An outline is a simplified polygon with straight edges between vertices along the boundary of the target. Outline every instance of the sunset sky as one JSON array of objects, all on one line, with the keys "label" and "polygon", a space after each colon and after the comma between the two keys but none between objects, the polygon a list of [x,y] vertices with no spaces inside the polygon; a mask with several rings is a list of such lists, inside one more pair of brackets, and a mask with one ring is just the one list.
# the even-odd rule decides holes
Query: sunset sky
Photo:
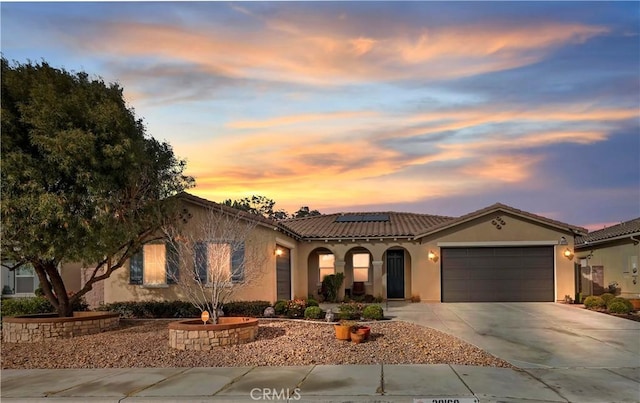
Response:
[{"label": "sunset sky", "polygon": [[196,177],[197,187],[190,192],[215,202],[258,194],[277,200],[276,207],[293,212],[304,204],[322,212],[391,210],[458,216],[498,202],[593,230],[640,216],[640,3],[634,2],[498,2],[449,3],[405,2],[315,2],[1,3],[1,44],[3,57],[20,62],[44,60],[57,67],[86,72],[123,85],[126,98],[155,138],[171,142],[177,155],[188,160],[188,173]]}]

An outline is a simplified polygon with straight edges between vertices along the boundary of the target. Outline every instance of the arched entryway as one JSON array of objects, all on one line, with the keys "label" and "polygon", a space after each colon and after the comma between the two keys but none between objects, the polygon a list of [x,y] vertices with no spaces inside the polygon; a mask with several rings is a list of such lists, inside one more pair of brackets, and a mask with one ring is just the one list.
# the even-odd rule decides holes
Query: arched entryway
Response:
[{"label": "arched entryway", "polygon": [[317,248],[310,252],[307,260],[308,276],[308,294],[316,299],[320,298],[322,282],[322,278],[326,275],[331,274],[335,274],[335,254],[328,248],[320,247],[322,248]]},{"label": "arched entryway", "polygon": [[366,295],[373,295],[374,284],[372,260],[372,254],[367,248],[359,246],[351,249],[345,254],[345,292],[346,296],[355,297],[362,297]]}]

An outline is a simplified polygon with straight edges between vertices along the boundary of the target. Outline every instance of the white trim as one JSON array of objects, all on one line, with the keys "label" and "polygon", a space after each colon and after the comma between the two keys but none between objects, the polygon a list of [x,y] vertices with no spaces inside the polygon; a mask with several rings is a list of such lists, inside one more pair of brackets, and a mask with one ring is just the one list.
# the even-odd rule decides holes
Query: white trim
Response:
[{"label": "white trim", "polygon": [[548,240],[546,241],[490,241],[468,242],[441,242],[435,243],[439,247],[479,247],[520,246],[550,246],[559,244],[559,240]]}]

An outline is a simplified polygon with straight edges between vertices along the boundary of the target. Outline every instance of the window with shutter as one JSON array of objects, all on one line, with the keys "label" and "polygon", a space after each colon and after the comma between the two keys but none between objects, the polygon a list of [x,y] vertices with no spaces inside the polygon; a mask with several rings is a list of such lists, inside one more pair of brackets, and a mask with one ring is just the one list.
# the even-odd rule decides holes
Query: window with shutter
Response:
[{"label": "window with shutter", "polygon": [[231,262],[231,276],[232,282],[237,283],[244,281],[244,266],[245,252],[245,248],[244,241],[236,245],[233,252]]},{"label": "window with shutter", "polygon": [[171,244],[161,244],[153,243],[144,245],[142,249],[130,258],[130,284],[156,286],[170,284],[175,284],[178,278],[179,268],[179,258],[177,249]]},{"label": "window with shutter", "polygon": [[143,254],[142,250],[138,252],[131,256],[130,261],[130,284],[143,284]]},{"label": "window with shutter", "polygon": [[173,244],[169,243],[166,247],[166,253],[167,257],[166,264],[166,280],[167,284],[177,284],[179,277],[179,258],[178,251]]}]

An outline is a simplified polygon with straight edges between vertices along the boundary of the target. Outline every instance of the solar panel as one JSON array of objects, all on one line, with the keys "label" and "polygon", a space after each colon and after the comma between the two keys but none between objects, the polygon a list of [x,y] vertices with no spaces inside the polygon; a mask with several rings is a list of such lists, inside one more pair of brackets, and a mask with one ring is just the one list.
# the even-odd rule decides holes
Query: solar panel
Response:
[{"label": "solar panel", "polygon": [[346,215],[341,215],[336,218],[335,222],[384,222],[389,221],[389,214],[361,214],[357,215],[351,214]]}]

